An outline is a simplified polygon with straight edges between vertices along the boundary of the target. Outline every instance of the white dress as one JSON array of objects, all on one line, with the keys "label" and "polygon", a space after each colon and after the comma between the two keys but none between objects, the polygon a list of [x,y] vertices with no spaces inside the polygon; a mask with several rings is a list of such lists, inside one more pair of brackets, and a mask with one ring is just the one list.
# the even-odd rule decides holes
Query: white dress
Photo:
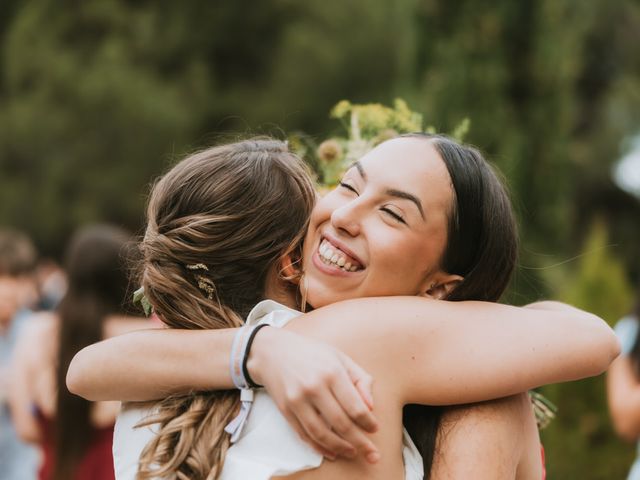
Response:
[{"label": "white dress", "polygon": [[[220,479],[225,480],[267,480],[274,476],[290,474],[318,467],[324,458],[301,440],[289,425],[265,390],[256,391],[252,408],[238,441],[228,449]],[[142,450],[154,435],[154,427],[133,428],[148,415],[149,411],[124,404],[115,424],[113,450],[115,476],[117,480],[134,480],[138,467],[138,461]],[[247,318],[247,324],[252,325],[266,323],[275,327],[282,327],[301,313],[270,300],[265,300],[256,305]],[[405,470],[405,480],[422,480],[424,476],[422,458],[405,429],[403,435],[403,459]]]}]

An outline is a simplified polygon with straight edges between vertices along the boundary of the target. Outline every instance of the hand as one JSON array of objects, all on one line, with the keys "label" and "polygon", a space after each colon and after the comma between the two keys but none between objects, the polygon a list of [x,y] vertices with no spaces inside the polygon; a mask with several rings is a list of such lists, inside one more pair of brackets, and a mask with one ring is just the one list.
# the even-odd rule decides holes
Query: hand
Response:
[{"label": "hand", "polygon": [[374,433],[379,426],[373,414],[372,377],[346,355],[327,344],[282,329],[266,328],[257,334],[248,359],[247,367],[253,380],[264,386],[282,413],[301,438],[326,457],[333,460],[337,456],[352,458],[362,452],[370,463],[375,463],[379,458],[378,450],[365,432]]}]

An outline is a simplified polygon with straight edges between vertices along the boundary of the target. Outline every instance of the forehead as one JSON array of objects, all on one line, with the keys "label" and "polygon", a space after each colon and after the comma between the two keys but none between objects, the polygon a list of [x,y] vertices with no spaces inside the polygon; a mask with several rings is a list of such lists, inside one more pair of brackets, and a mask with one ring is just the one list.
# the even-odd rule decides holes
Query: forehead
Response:
[{"label": "forehead", "polygon": [[430,141],[418,138],[398,138],[382,143],[359,160],[367,177],[368,182],[386,189],[404,190],[420,198],[425,206],[441,206],[448,209],[451,204],[453,192],[450,177],[445,165],[440,156]]}]

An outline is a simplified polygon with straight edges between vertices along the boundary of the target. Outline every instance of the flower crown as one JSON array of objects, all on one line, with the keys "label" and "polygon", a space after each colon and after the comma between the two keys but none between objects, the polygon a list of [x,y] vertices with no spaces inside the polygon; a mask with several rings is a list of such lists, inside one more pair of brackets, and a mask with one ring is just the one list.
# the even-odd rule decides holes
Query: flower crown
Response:
[{"label": "flower crown", "polygon": [[[353,104],[346,100],[342,100],[333,107],[330,113],[330,117],[339,120],[346,131],[346,136],[338,136],[327,139],[315,148],[309,148],[301,138],[292,138],[291,143],[298,153],[308,158],[310,153],[314,158],[310,160],[317,165],[322,177],[321,181],[325,187],[331,187],[338,183],[344,172],[355,162],[381,142],[403,134],[421,132],[436,134],[436,129],[432,126],[423,127],[423,115],[411,110],[405,101],[399,98],[393,102],[393,108],[378,103],[360,104]],[[469,129],[470,121],[466,117],[449,135],[458,141],[462,141]]]}]

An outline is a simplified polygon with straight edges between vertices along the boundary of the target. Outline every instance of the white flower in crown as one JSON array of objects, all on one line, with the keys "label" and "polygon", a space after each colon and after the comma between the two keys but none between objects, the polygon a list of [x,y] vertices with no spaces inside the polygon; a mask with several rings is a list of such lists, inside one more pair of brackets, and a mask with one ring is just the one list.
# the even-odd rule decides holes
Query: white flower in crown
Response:
[{"label": "white flower in crown", "polygon": [[369,152],[374,146],[373,140],[366,140],[362,137],[359,122],[358,112],[356,110],[352,110],[350,122],[350,137],[347,143],[347,154],[345,158],[344,167],[348,168],[349,166]]}]

